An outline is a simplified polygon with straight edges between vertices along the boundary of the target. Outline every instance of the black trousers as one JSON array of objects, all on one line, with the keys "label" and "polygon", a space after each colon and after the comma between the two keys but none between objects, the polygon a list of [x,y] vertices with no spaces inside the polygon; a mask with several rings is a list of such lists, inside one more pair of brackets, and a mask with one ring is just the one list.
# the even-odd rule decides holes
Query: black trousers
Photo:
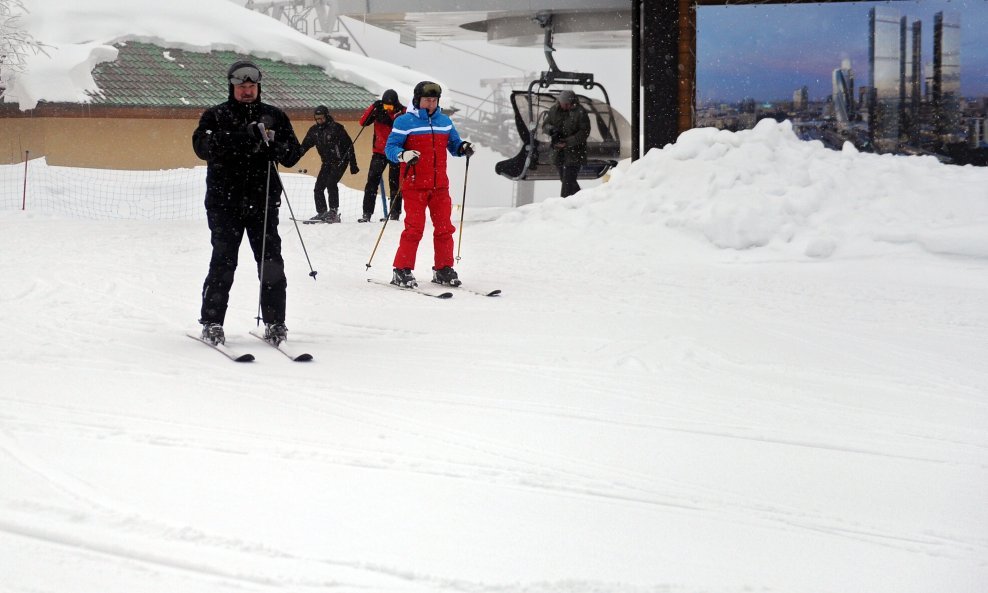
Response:
[{"label": "black trousers", "polygon": [[[281,250],[281,239],[278,233],[278,208],[271,208],[268,214],[266,240],[264,240],[264,209],[252,209],[245,213],[222,210],[207,210],[207,220],[211,235],[212,253],[207,276],[203,285],[200,323],[224,323],[231,288],[233,284],[242,239],[245,233],[253,251],[261,284],[260,301],[262,319],[266,323],[285,322],[287,282]],[[262,279],[261,272],[262,239],[264,242],[264,266]]]},{"label": "black trousers", "polygon": [[561,197],[567,197],[576,193],[581,189],[577,181],[578,175],[582,165],[565,165],[563,166],[557,166],[562,184],[561,189]]},{"label": "black trousers", "polygon": [[326,195],[328,195],[328,206],[332,209],[339,209],[339,191],[338,184],[343,175],[343,170],[334,165],[324,162],[321,167],[315,181],[314,190],[314,199],[317,212],[321,214],[327,212],[327,202]]},{"label": "black trousers", "polygon": [[392,209],[395,216],[402,212],[402,202],[401,197],[398,193],[399,189],[399,164],[390,163],[383,154],[374,153],[370,163],[363,201],[363,213],[367,215],[373,214],[380,184],[385,168],[388,167],[389,194],[393,201]]}]

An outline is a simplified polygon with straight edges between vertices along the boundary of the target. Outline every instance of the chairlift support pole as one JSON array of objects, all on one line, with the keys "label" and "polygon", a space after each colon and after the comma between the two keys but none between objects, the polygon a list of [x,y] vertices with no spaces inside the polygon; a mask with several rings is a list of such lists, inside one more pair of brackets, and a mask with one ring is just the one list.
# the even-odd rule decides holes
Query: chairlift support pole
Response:
[{"label": "chairlift support pole", "polygon": [[538,83],[543,89],[553,84],[578,84],[589,90],[595,86],[593,73],[585,73],[561,71],[557,65],[552,54],[555,50],[553,46],[553,39],[554,29],[551,13],[541,13],[534,18],[544,30],[544,41],[543,48],[546,59],[549,65],[549,70],[542,72]]},{"label": "chairlift support pole", "polygon": [[[594,75],[590,73],[569,72],[560,70],[552,54],[555,50],[553,44],[554,29],[552,13],[540,13],[534,18],[544,30],[544,38],[543,51],[549,66],[549,70],[541,72],[539,80],[531,82],[528,89],[529,97],[532,97],[534,88],[537,84],[540,88],[547,88],[554,84],[566,84],[579,85],[588,90],[598,86],[603,90],[609,104],[609,98],[602,85],[594,82]],[[537,125],[533,110],[533,100],[528,101],[529,116],[528,120],[532,123],[532,133]]]}]

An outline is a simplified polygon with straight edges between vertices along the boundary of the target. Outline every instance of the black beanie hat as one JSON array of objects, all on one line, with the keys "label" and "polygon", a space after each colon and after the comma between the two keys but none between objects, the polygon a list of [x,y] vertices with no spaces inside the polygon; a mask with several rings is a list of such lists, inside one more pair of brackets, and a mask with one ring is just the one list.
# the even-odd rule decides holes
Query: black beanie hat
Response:
[{"label": "black beanie hat", "polygon": [[386,104],[393,105],[398,105],[398,97],[397,92],[393,89],[387,89],[382,95],[382,102]]},{"label": "black beanie hat", "polygon": [[314,115],[320,115],[327,116],[328,118],[329,112],[329,111],[327,107],[323,105],[320,105],[316,107],[314,111]]}]

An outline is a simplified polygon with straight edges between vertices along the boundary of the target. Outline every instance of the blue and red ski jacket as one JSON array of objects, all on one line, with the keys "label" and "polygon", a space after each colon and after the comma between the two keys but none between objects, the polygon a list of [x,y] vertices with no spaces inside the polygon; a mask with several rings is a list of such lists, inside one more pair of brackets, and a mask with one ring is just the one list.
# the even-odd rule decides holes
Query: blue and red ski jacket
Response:
[{"label": "blue and red ski jacket", "polygon": [[420,190],[447,189],[449,185],[446,169],[447,155],[459,156],[458,151],[463,142],[449,117],[437,107],[431,118],[426,109],[412,108],[395,120],[385,147],[385,155],[391,162],[399,162],[399,155],[406,150],[417,150],[420,154],[418,162],[411,166],[401,162],[402,190]]}]

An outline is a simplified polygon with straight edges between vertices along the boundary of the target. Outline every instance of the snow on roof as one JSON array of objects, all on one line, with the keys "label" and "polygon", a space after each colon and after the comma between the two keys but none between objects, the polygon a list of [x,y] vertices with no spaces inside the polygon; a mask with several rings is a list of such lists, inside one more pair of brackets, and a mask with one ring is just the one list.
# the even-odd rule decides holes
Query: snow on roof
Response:
[{"label": "snow on roof", "polygon": [[90,102],[89,92],[99,92],[91,72],[98,63],[116,60],[118,52],[112,44],[123,41],[139,41],[196,52],[233,51],[294,64],[320,66],[330,76],[360,86],[377,95],[392,87],[407,101],[415,84],[424,79],[436,80],[434,76],[339,49],[309,37],[279,21],[224,0],[87,0],[84,4],[74,0],[22,0],[26,11],[21,21],[24,28],[37,41],[46,45],[46,52],[26,57],[24,72],[4,74],[8,87],[2,101],[18,104],[21,110],[33,109],[40,102]]}]

